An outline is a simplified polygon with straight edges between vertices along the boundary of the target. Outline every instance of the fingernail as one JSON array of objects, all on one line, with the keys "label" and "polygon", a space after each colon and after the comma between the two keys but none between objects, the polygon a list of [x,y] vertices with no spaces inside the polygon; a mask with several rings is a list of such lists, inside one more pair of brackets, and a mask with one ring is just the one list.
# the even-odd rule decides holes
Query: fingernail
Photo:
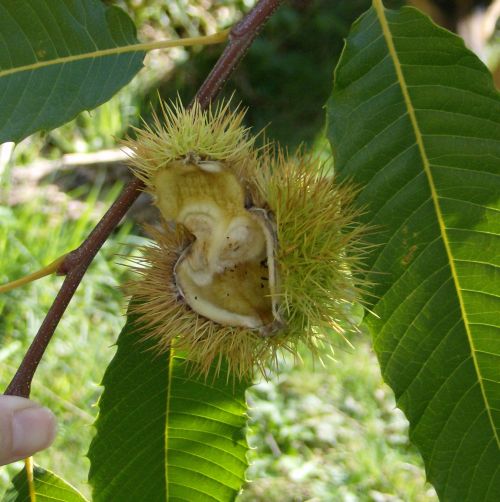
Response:
[{"label": "fingernail", "polygon": [[30,407],[18,411],[14,413],[12,425],[13,437],[13,454],[21,456],[28,456],[49,446],[54,439],[56,432],[56,419],[52,412],[46,408],[40,407]]}]

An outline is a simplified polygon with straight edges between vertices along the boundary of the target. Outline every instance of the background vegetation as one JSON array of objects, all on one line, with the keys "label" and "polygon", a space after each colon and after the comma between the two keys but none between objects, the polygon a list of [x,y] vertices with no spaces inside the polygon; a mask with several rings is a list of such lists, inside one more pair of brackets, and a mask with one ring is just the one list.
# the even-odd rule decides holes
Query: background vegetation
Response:
[{"label": "background vegetation", "polygon": [[[250,442],[253,447],[248,486],[240,501],[300,501],[307,500],[376,501],[436,501],[434,490],[426,483],[419,456],[407,440],[407,422],[395,406],[391,391],[383,384],[367,335],[361,333],[352,337],[353,350],[340,343],[334,356],[315,366],[307,357],[301,364],[285,359],[280,372],[257,384],[248,395],[251,408]],[[61,155],[115,149],[120,141],[143,116],[147,120],[160,98],[172,98],[178,93],[188,101],[207,73],[221,48],[212,47],[199,51],[180,49],[148,55],[145,71],[107,104],[46,135],[35,134],[17,146],[8,162],[0,163],[0,284],[38,268],[78,245],[115,195],[128,175],[122,162],[107,163],[102,155],[85,168],[73,160],[69,169],[59,169]],[[113,344],[125,320],[115,315],[125,310],[120,286],[129,275],[119,255],[130,255],[143,240],[141,223],[155,218],[154,211],[135,210],[132,220],[123,223],[92,265],[57,332],[35,380],[32,397],[52,408],[60,419],[60,431],[54,448],[37,456],[38,461],[88,493],[86,450],[90,441],[102,374],[114,352]],[[266,126],[266,135],[294,148],[302,142],[321,150],[324,117],[323,106],[330,92],[332,72],[351,22],[368,7],[369,0],[332,3],[328,0],[295,0],[280,10],[254,45],[226,90],[249,107],[248,124],[258,130]],[[147,40],[212,33],[233,23],[255,0],[174,0],[124,0],[113,2],[125,8],[141,28],[140,39]],[[50,278],[0,297],[0,384],[5,388],[52,300],[62,279]],[[0,468],[0,495],[10,478],[19,465]],[[402,2],[387,2],[388,7]]]}]

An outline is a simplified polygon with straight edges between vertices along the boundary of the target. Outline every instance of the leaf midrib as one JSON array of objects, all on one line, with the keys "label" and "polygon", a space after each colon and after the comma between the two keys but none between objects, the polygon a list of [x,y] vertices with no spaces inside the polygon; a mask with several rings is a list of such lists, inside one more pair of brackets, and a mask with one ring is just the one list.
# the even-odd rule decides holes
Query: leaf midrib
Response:
[{"label": "leaf midrib", "polygon": [[55,58],[45,61],[41,61],[0,71],[0,78],[13,74],[29,71],[56,65],[61,65],[87,59],[95,59],[112,55],[116,55],[133,52],[145,52],[156,49],[162,49],[181,46],[203,45],[216,44],[225,40],[228,30],[226,30],[207,37],[198,37],[170,40],[166,40],[148,43],[144,43],[132,44],[77,54]]},{"label": "leaf midrib", "polygon": [[384,38],[386,42],[389,54],[393,62],[396,74],[415,136],[415,140],[421,157],[423,166],[428,182],[440,232],[447,256],[462,316],[464,327],[471,350],[471,355],[488,416],[491,427],[498,446],[500,449],[500,439],[496,430],[488,400],[484,389],[483,380],[476,356],[476,352],[470,328],[464,301],[461,291],[459,280],[454,261],[436,189],[428,158],[414,108],[408,90],[405,78],[402,69],[394,44],[391,32],[384,11],[384,7],[381,0],[373,0],[373,6],[379,20]]},{"label": "leaf midrib", "polygon": [[169,467],[168,458],[169,446],[168,441],[169,443],[170,411],[170,406],[172,391],[171,393],[173,382],[172,384],[172,380],[174,361],[174,356],[173,349],[170,347],[168,355],[169,360],[168,362],[169,366],[168,371],[168,387],[166,399],[166,407],[165,430],[165,488],[166,500],[169,501],[169,486],[170,482],[169,477]]}]

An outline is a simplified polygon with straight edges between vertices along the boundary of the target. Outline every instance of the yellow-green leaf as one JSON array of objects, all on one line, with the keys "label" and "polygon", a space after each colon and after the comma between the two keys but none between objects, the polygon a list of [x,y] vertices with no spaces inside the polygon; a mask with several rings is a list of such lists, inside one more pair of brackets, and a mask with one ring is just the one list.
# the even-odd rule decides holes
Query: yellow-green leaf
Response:
[{"label": "yellow-green leaf", "polygon": [[12,481],[13,486],[7,493],[4,498],[4,502],[87,502],[85,498],[72,486],[55,474],[38,466],[34,466],[33,471],[33,476],[29,475],[25,468],[16,475]]}]

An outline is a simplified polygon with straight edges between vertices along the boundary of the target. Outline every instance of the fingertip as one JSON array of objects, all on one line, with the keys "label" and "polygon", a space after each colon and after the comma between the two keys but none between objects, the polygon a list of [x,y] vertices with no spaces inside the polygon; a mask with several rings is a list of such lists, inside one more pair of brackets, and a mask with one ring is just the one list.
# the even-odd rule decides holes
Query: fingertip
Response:
[{"label": "fingertip", "polygon": [[53,442],[57,430],[56,419],[53,413],[47,408],[36,406],[25,408],[15,412],[12,419],[12,454],[17,457],[21,458],[29,456],[36,452],[46,448]]}]

